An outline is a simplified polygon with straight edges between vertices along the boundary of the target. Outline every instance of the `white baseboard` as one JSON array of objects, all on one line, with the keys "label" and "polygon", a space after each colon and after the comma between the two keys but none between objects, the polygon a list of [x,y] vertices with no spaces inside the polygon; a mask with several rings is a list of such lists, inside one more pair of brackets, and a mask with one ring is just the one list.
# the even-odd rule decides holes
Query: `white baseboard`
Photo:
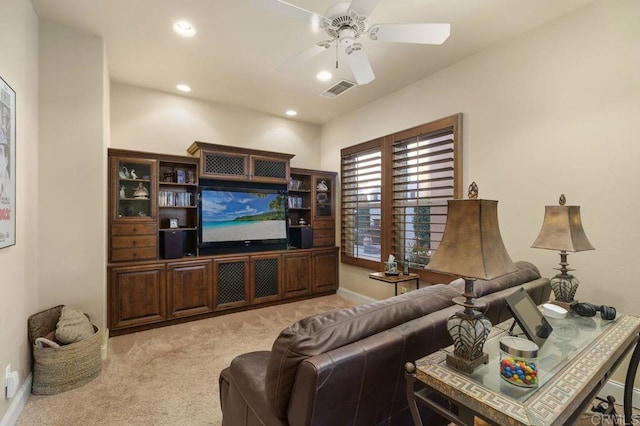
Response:
[{"label": "white baseboard", "polygon": [[109,330],[110,329],[106,328],[104,330],[102,343],[101,346],[101,357],[102,361],[106,360],[108,356],[108,346],[109,334]]},{"label": "white baseboard", "polygon": [[[598,396],[605,398],[608,394],[614,397],[617,404],[623,405],[624,401],[624,384],[613,380],[608,380],[601,390]],[[640,409],[640,389],[634,387],[633,398],[633,404],[634,408]]]},{"label": "white baseboard", "polygon": [[341,296],[354,301],[361,304],[373,302],[377,299],[372,298],[350,290],[341,287],[337,290],[337,294]]},{"label": "white baseboard", "polygon": [[17,393],[4,416],[0,420],[0,426],[13,426],[16,424],[19,417],[31,393],[32,380],[32,376],[30,373]]}]

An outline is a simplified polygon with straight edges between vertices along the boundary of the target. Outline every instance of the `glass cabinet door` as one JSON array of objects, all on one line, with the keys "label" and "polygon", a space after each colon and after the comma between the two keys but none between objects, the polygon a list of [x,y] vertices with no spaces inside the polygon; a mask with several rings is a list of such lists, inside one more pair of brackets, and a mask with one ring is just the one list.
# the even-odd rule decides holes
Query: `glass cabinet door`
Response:
[{"label": "glass cabinet door", "polygon": [[156,190],[155,186],[156,166],[155,160],[146,160],[126,158],[114,158],[112,166],[112,177],[117,182],[114,186],[115,193],[114,195],[116,220],[124,219],[155,220],[156,216]]},{"label": "glass cabinet door", "polygon": [[333,179],[330,177],[314,176],[315,197],[315,217],[333,217],[333,206],[332,202],[333,198]]}]

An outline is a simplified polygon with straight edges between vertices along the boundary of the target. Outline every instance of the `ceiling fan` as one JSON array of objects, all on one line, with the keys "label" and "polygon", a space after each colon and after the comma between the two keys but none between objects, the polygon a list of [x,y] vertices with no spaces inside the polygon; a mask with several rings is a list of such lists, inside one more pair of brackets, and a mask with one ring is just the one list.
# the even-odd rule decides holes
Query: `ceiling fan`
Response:
[{"label": "ceiling fan", "polygon": [[294,17],[311,21],[313,25],[323,30],[329,35],[328,39],[320,41],[284,62],[278,69],[284,71],[292,69],[329,48],[335,43],[344,47],[348,63],[358,84],[363,85],[375,80],[375,76],[370,63],[363,49],[362,43],[356,42],[360,36],[367,35],[369,39],[376,41],[429,44],[441,44],[450,36],[450,24],[445,23],[370,24],[366,20],[381,0],[357,0],[336,3],[329,7],[323,15],[318,14],[282,0],[260,0],[261,5],[275,11]]}]

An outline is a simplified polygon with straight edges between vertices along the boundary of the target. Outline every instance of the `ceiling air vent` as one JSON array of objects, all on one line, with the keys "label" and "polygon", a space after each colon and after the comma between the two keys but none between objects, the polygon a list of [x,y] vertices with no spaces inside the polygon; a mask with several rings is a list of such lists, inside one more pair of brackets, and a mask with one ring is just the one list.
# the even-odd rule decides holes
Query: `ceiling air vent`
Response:
[{"label": "ceiling air vent", "polygon": [[322,96],[330,98],[333,98],[343,93],[348,90],[357,85],[356,83],[344,79],[339,81],[333,86],[321,93],[321,97]]}]

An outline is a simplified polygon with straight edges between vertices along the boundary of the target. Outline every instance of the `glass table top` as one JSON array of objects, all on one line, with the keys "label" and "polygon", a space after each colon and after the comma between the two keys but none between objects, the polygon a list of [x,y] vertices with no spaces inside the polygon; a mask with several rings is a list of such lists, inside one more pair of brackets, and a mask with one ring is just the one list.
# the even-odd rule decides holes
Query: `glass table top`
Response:
[{"label": "glass table top", "polygon": [[[613,323],[602,319],[599,315],[594,317],[581,317],[570,314],[564,319],[557,319],[547,318],[553,329],[548,339],[539,350],[537,359],[539,387],[543,386],[547,381],[560,371],[578,354]],[[526,401],[527,397],[535,393],[537,388],[520,387],[507,382],[500,377],[499,370],[500,357],[499,346],[499,339],[507,334],[514,320],[509,320],[494,326],[495,332],[504,331],[498,335],[485,342],[484,351],[489,354],[489,363],[475,369],[469,377],[491,390],[505,394],[520,402]],[[517,324],[513,329],[513,334],[525,338]]]}]

